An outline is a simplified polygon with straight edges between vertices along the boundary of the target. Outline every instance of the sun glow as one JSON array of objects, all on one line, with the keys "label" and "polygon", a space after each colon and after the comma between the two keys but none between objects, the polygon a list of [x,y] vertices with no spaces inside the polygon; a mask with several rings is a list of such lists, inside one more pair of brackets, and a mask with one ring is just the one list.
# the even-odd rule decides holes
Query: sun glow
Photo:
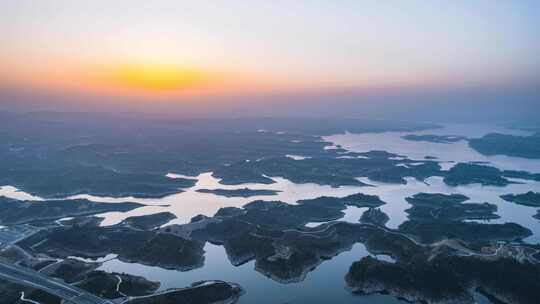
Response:
[{"label": "sun glow", "polygon": [[110,87],[122,89],[161,93],[166,93],[183,92],[207,88],[217,84],[217,75],[205,71],[201,69],[173,65],[159,64],[124,64],[105,69],[104,74],[100,77],[103,83]]}]

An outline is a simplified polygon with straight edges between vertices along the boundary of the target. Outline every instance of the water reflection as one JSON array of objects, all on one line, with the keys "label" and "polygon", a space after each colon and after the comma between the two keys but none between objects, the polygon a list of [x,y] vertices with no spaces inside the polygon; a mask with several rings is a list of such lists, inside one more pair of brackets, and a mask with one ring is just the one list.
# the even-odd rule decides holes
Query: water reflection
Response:
[{"label": "water reflection", "polygon": [[12,186],[6,185],[8,186],[0,186],[0,196],[4,196],[10,198],[18,200],[40,201],[43,201],[43,199],[20,190],[17,188]]},{"label": "water reflection", "polygon": [[[197,177],[198,181],[194,187],[180,193],[157,199],[127,197],[123,198],[114,198],[85,195],[78,195],[69,198],[85,198],[93,201],[114,203],[127,201],[140,203],[146,205],[128,212],[110,212],[98,215],[104,218],[102,225],[114,225],[131,216],[146,215],[166,211],[175,214],[178,218],[167,224],[186,223],[194,216],[200,214],[211,216],[221,207],[241,207],[245,204],[257,199],[270,200],[279,200],[293,204],[298,200],[329,196],[341,197],[360,192],[367,194],[379,196],[386,204],[380,207],[382,211],[389,215],[390,219],[386,226],[396,228],[407,219],[406,209],[411,208],[405,198],[420,192],[453,194],[458,193],[471,197],[469,201],[478,203],[487,202],[496,204],[498,208],[497,213],[501,218],[489,222],[496,223],[515,222],[531,230],[533,235],[524,240],[531,243],[540,242],[540,226],[537,219],[532,217],[536,212],[536,208],[514,204],[501,199],[500,195],[511,193],[523,193],[531,190],[540,192],[540,182],[512,179],[515,183],[504,187],[484,186],[477,184],[463,185],[455,187],[446,185],[441,177],[431,177],[422,182],[412,178],[406,178],[407,184],[392,184],[376,182],[365,178],[358,179],[374,187],[364,187],[348,186],[336,188],[314,184],[296,184],[282,178],[273,178],[277,182],[271,185],[257,184],[245,184],[233,186],[219,184],[219,180],[212,177],[210,173],[203,173]],[[230,198],[209,193],[199,193],[196,189],[240,189],[247,187],[254,189],[269,189],[282,191],[276,195],[256,196],[248,198],[235,197]],[[43,199],[28,194],[11,187],[0,187],[0,195],[16,198],[22,198],[36,200]],[[345,211],[345,216],[339,220],[356,223],[366,208],[348,207]],[[316,227],[322,223],[308,223],[308,227]]]},{"label": "water reflection", "polygon": [[[219,179],[214,178],[210,172],[196,176],[197,182],[195,186],[182,192],[158,199],[138,198],[129,197],[119,198],[100,197],[89,195],[78,195],[70,198],[85,198],[93,201],[104,202],[138,202],[147,206],[127,212],[112,212],[99,215],[104,218],[103,225],[112,225],[118,223],[127,217],[169,211],[178,217],[169,224],[178,223],[187,223],[194,216],[200,214],[212,216],[222,207],[240,207],[254,200],[278,200],[293,204],[298,200],[314,198],[321,196],[345,196],[359,192],[368,187],[356,187],[350,186],[337,188],[329,186],[324,186],[310,183],[306,184],[296,184],[288,180],[278,177],[271,177],[277,182],[269,185],[263,184],[224,185],[219,183]],[[200,189],[241,189],[246,187],[252,189],[280,190],[276,195],[263,195],[246,198],[240,197],[228,197],[220,196],[210,193],[201,193],[196,191]],[[167,176],[175,176],[170,174]]]},{"label": "water reflection", "polygon": [[[182,192],[157,199],[128,197],[118,198],[78,195],[69,198],[85,198],[93,201],[114,203],[127,201],[140,203],[146,206],[125,213],[113,212],[98,215],[104,218],[102,225],[114,225],[127,217],[167,211],[175,214],[178,218],[170,223],[186,223],[194,216],[200,214],[211,216],[221,207],[239,207],[254,200],[279,200],[292,204],[298,200],[327,196],[341,197],[359,192],[378,196],[387,203],[379,208],[391,217],[386,226],[396,228],[407,219],[406,209],[411,208],[405,198],[420,192],[453,194],[458,193],[471,197],[469,202],[487,202],[497,205],[500,219],[490,221],[494,223],[514,222],[530,229],[534,234],[525,241],[533,243],[540,243],[540,224],[531,216],[536,214],[536,208],[518,205],[502,200],[499,195],[511,193],[523,193],[531,190],[540,192],[540,182],[513,179],[519,183],[498,187],[475,184],[452,187],[444,184],[442,177],[432,177],[423,182],[412,178],[406,178],[407,184],[390,184],[375,182],[363,177],[359,180],[374,187],[347,186],[336,188],[314,184],[297,184],[279,177],[271,177],[277,182],[271,185],[261,184],[223,185],[208,172],[194,177],[172,174],[166,175],[171,178],[197,178],[196,186]],[[143,276],[150,280],[162,282],[161,289],[186,286],[196,281],[220,279],[238,283],[247,290],[247,294],[240,299],[239,303],[374,303],[400,303],[392,297],[381,295],[355,296],[345,289],[344,277],[353,262],[368,254],[362,244],[355,244],[352,249],[324,262],[307,275],[306,281],[284,285],[274,281],[255,271],[254,261],[235,267],[229,261],[223,247],[207,243],[204,267],[187,272],[182,272],[137,264],[124,263],[116,259],[105,261],[100,269],[111,272],[122,272]],[[470,137],[477,137],[493,132],[528,136],[529,132],[489,126],[449,125],[445,128],[418,132],[391,132],[372,134],[344,134],[325,137],[326,140],[352,151],[363,152],[374,150],[383,150],[419,160],[427,156],[437,157],[444,169],[448,169],[457,162],[478,161],[488,162],[501,169],[524,170],[535,173],[540,172],[540,161],[506,156],[484,156],[469,148],[466,141],[447,144],[408,141],[400,138],[407,134],[463,135]],[[253,189],[280,190],[277,195],[266,195],[247,198],[237,197],[230,198],[209,193],[199,193],[198,189],[241,189],[246,187]],[[39,197],[30,195],[10,186],[2,186],[0,190],[0,195],[22,200],[41,201]],[[341,221],[357,223],[365,209],[352,206],[347,208]],[[490,303],[485,297],[476,294],[477,303]],[[381,255],[376,258],[392,262],[390,257]],[[305,226],[316,227],[322,223],[309,223]],[[292,158],[301,159],[296,155],[288,155]]]},{"label": "water reflection", "polygon": [[271,280],[258,272],[254,271],[254,261],[235,267],[228,261],[227,256],[223,247],[210,244],[206,244],[205,263],[203,267],[189,272],[182,272],[137,264],[124,263],[118,260],[112,260],[104,263],[99,269],[110,272],[123,272],[146,277],[147,279],[161,282],[160,290],[169,288],[186,286],[196,281],[219,279],[238,283],[247,291],[245,295],[241,297],[238,303],[243,304],[251,303],[272,304],[288,303],[292,304],[299,303],[372,303],[389,304],[401,302],[390,296],[382,295],[374,295],[360,296],[351,294],[346,288],[344,277],[352,263],[360,259],[368,254],[363,244],[356,244],[350,251],[342,253],[331,260],[325,261],[314,271],[309,273],[304,281],[296,283],[284,284]]},{"label": "water reflection", "polygon": [[532,243],[540,242],[540,226],[537,219],[532,217],[536,212],[536,208],[518,205],[501,199],[500,195],[511,193],[523,193],[532,190],[540,191],[540,182],[520,180],[512,180],[523,183],[510,184],[504,187],[488,186],[483,186],[479,184],[473,184],[454,187],[445,184],[442,177],[430,177],[424,182],[420,182],[413,178],[406,178],[407,185],[388,184],[375,182],[368,179],[361,180],[376,187],[366,187],[361,190],[364,194],[378,195],[386,204],[380,207],[381,210],[389,215],[390,219],[386,226],[392,228],[396,228],[407,219],[407,215],[404,211],[412,206],[406,202],[405,198],[420,192],[433,193],[441,193],[450,194],[457,193],[465,195],[470,198],[469,202],[481,203],[486,202],[497,205],[498,209],[497,213],[501,218],[489,221],[492,223],[500,223],[511,222],[518,223],[534,232],[532,236],[528,237],[525,241]]},{"label": "water reflection", "polygon": [[[461,162],[476,161],[487,162],[494,166],[504,170],[520,170],[531,171],[534,173],[540,172],[540,161],[538,160],[504,156],[505,155],[485,156],[477,152],[468,146],[467,141],[463,140],[449,144],[405,140],[400,137],[410,134],[425,135],[425,134],[442,135],[458,135],[473,138],[480,137],[489,133],[498,133],[523,136],[532,134],[533,132],[524,131],[497,126],[487,125],[475,125],[447,124],[444,128],[438,129],[427,130],[416,132],[398,132],[368,133],[356,134],[348,133],[329,136],[324,137],[325,140],[335,145],[339,145],[348,150],[358,152],[366,152],[372,150],[381,150],[406,156],[412,159],[423,159],[427,156],[433,156],[442,161],[450,161]],[[445,170],[452,164],[445,163]]]}]

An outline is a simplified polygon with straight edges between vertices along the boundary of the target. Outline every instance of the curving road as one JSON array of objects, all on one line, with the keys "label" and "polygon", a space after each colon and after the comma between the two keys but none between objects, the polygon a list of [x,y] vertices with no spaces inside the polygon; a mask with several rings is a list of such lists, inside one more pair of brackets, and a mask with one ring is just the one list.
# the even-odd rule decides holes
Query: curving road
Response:
[{"label": "curving road", "polygon": [[0,260],[0,278],[16,283],[30,287],[42,290],[52,295],[54,295],[67,301],[74,304],[113,304],[113,302],[98,297],[78,288],[63,282],[44,275],[31,269],[19,266]]}]

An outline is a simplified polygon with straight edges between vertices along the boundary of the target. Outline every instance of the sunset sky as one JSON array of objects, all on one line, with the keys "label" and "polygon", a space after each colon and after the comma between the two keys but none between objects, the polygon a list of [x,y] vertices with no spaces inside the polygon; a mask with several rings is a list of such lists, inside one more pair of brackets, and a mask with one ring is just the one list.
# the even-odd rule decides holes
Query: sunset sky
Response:
[{"label": "sunset sky", "polygon": [[[44,92],[58,96],[89,96],[131,98],[139,100],[165,100],[179,103],[190,98],[236,96],[268,94],[306,94],[310,96],[335,92],[368,92],[372,94],[403,90],[430,91],[436,89],[449,90],[466,87],[484,88],[488,90],[520,86],[533,87],[540,83],[540,1],[378,1],[335,0],[331,1],[146,1],[124,0],[109,1],[37,0],[0,1],[0,98],[22,94],[38,96]],[[1,104],[15,103],[3,99]]]}]

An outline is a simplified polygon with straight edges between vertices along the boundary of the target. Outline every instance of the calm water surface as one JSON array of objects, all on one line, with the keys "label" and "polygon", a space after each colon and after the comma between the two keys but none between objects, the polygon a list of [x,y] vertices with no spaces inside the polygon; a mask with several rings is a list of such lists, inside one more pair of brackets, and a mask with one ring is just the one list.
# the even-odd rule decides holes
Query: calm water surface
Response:
[{"label": "calm water surface", "polygon": [[[269,185],[261,184],[223,185],[208,172],[199,175],[195,186],[182,192],[158,199],[142,199],[130,197],[116,198],[80,195],[70,198],[86,198],[94,201],[115,203],[128,201],[141,203],[145,206],[129,212],[112,212],[99,215],[104,218],[102,225],[113,225],[130,216],[150,214],[165,211],[173,212],[178,218],[170,223],[186,223],[194,216],[200,214],[211,216],[221,207],[240,207],[249,202],[258,199],[284,201],[293,205],[297,200],[328,196],[344,196],[360,192],[379,196],[386,204],[380,208],[390,216],[389,227],[396,228],[407,218],[404,211],[411,206],[404,199],[419,192],[438,193],[461,193],[471,198],[468,202],[489,202],[497,205],[500,219],[490,221],[494,223],[516,222],[532,230],[534,235],[526,239],[527,243],[540,243],[540,222],[531,216],[537,213],[535,208],[520,206],[503,200],[498,196],[509,193],[523,193],[531,190],[540,192],[540,182],[513,180],[521,184],[512,184],[505,187],[482,186],[478,184],[454,187],[445,185],[441,177],[432,177],[423,182],[407,177],[407,185],[378,183],[365,178],[359,178],[374,187],[343,187],[335,188],[313,184],[296,184],[280,177],[272,177],[277,183]],[[239,283],[248,291],[239,303],[374,303],[399,303],[393,297],[382,295],[359,296],[351,294],[346,288],[344,277],[352,263],[369,254],[362,244],[355,244],[352,249],[324,262],[308,275],[304,282],[284,284],[276,282],[254,270],[254,261],[238,266],[231,265],[223,247],[207,243],[204,267],[195,270],[184,272],[122,262],[112,257],[99,269],[112,272],[122,272],[143,276],[150,280],[162,282],[161,289],[187,286],[196,281],[218,279]],[[429,155],[448,162],[443,164],[443,169],[448,169],[457,162],[482,161],[501,169],[524,170],[535,173],[540,172],[540,161],[520,158],[500,156],[484,156],[469,148],[466,141],[444,144],[402,140],[401,136],[412,134],[459,135],[477,137],[493,132],[528,136],[529,132],[490,126],[464,125],[449,125],[444,128],[419,132],[395,132],[356,134],[348,133],[324,137],[325,140],[354,152],[364,152],[372,150],[383,150],[419,160]],[[280,190],[279,195],[244,198],[229,198],[207,193],[198,193],[197,189],[238,189],[247,187],[254,189]],[[0,190],[0,195],[39,202],[41,198],[30,195],[10,186],[2,186]],[[342,221],[357,222],[366,208],[348,207]],[[477,295],[477,303],[490,303],[484,297]],[[176,178],[185,176],[170,173],[169,178]],[[378,256],[377,258],[392,261],[388,256]],[[310,223],[306,226],[314,227],[322,223]],[[288,155],[292,158],[301,159],[299,155]]]},{"label": "calm water surface", "polygon": [[360,296],[351,294],[346,288],[344,277],[353,261],[358,260],[368,254],[362,244],[357,244],[349,251],[341,254],[331,260],[323,262],[316,270],[308,274],[304,281],[296,283],[282,284],[274,281],[254,270],[254,261],[236,267],[230,264],[223,247],[210,244],[206,244],[205,264],[202,268],[186,272],[181,272],[136,264],[130,264],[115,260],[104,263],[100,270],[122,272],[143,276],[150,280],[160,281],[162,284],[161,289],[190,285],[193,281],[219,279],[239,283],[247,292],[238,302],[244,304],[259,303],[263,304],[298,303],[382,303],[387,304],[400,302],[392,297],[383,295],[374,295]]}]

